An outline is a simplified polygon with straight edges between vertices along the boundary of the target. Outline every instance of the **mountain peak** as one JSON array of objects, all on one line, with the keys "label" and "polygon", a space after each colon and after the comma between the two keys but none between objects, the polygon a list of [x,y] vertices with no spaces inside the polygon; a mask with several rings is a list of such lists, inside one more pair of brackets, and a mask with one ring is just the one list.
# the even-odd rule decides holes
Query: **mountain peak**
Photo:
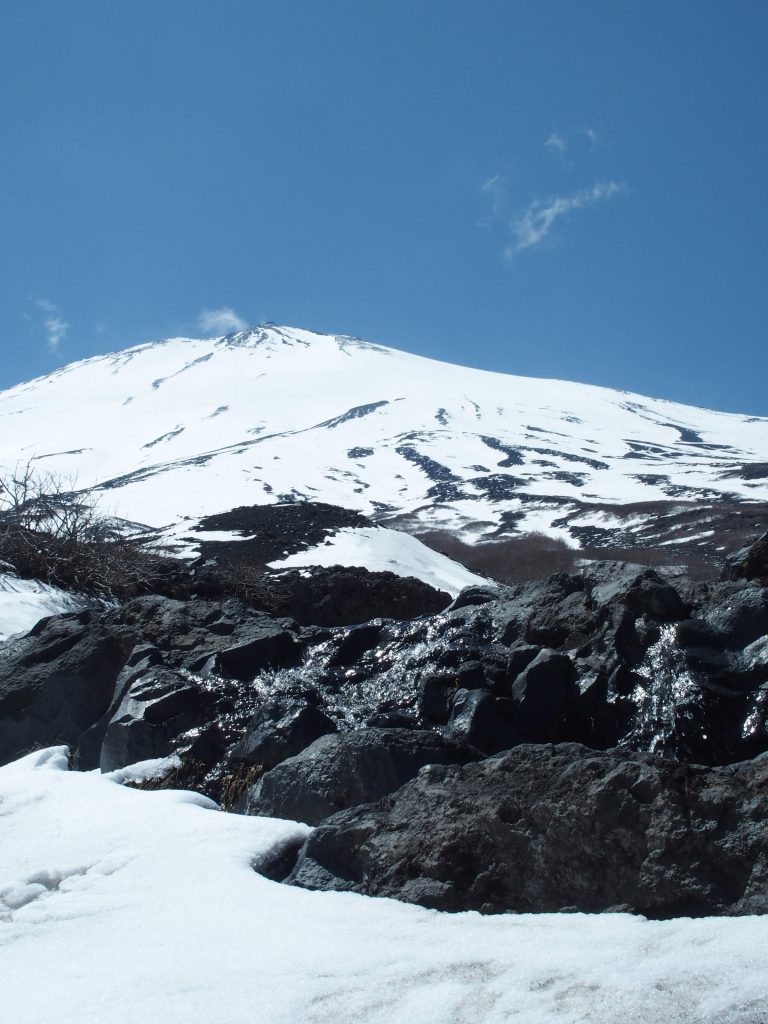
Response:
[{"label": "mountain peak", "polygon": [[223,348],[254,348],[273,349],[283,346],[310,348],[317,345],[335,345],[342,351],[362,349],[386,353],[392,351],[386,347],[369,342],[354,336],[322,333],[299,327],[279,324],[270,321],[266,321],[222,337],[216,341],[216,345]]},{"label": "mountain peak", "polygon": [[263,322],[225,336],[204,339],[176,338],[82,361],[0,395],[0,470],[33,460],[36,467],[105,491],[115,515],[156,526],[178,523],[238,506],[293,501],[323,502],[361,511],[378,522],[391,521],[413,531],[446,531],[470,543],[543,531],[576,547],[646,546],[652,536],[643,532],[657,514],[695,514],[699,530],[681,529],[680,538],[692,550],[723,543],[707,509],[715,502],[751,509],[768,499],[768,421],[715,412],[587,385],[488,372],[424,358],[350,337]]}]

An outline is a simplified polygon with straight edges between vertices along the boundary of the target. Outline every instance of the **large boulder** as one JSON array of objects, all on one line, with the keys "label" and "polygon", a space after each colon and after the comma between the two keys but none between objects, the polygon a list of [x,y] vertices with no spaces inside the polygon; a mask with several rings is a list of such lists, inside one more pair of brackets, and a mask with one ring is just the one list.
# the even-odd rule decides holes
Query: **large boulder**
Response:
[{"label": "large boulder", "polygon": [[286,570],[267,579],[264,587],[270,591],[270,605],[277,614],[290,615],[296,622],[307,625],[334,626],[361,624],[376,618],[407,620],[440,612],[450,604],[451,596],[414,577],[403,577],[387,571],[372,572],[360,567],[333,566],[329,567],[314,566],[309,573],[305,570]]},{"label": "large boulder", "polygon": [[316,824],[339,810],[374,800],[400,787],[427,764],[464,764],[481,756],[478,751],[462,743],[429,731],[371,728],[323,736],[300,754],[283,762],[265,774],[248,794],[247,813],[284,818]]},{"label": "large boulder", "polygon": [[232,759],[267,771],[288,758],[296,755],[322,736],[337,731],[336,723],[317,707],[306,702],[284,697],[276,697],[267,700],[256,712],[249,721],[243,739],[232,751]]},{"label": "large boulder", "polygon": [[705,613],[706,622],[725,639],[726,646],[730,648],[742,647],[768,634],[768,588],[752,585],[737,587],[722,584],[717,596],[721,599],[712,603]]},{"label": "large boulder", "polygon": [[198,684],[175,671],[159,666],[149,669],[126,688],[118,705],[107,726],[100,754],[100,769],[105,772],[148,759],[163,757],[171,753],[180,734],[199,726],[212,714],[205,706],[205,695]]},{"label": "large boulder", "polygon": [[489,691],[481,689],[461,689],[456,692],[447,732],[453,739],[470,745],[480,750],[485,754],[493,754],[509,748],[522,741],[523,737],[512,721],[513,706],[511,700],[494,697]]},{"label": "large boulder", "polygon": [[295,665],[300,657],[300,649],[293,635],[278,623],[266,621],[252,624],[248,632],[248,636],[238,643],[221,647],[214,654],[204,653],[192,661],[190,668],[194,671],[201,671],[205,674],[215,673],[243,681],[254,679],[259,672],[266,668],[289,667]]},{"label": "large boulder", "polygon": [[448,911],[477,910],[485,912],[633,911],[655,918],[720,914],[768,913],[768,755],[724,769],[678,764],[646,754],[597,752],[576,744],[522,746],[476,764],[425,767],[413,780],[379,802],[341,812],[323,822],[308,839],[290,881],[305,888],[341,890],[390,897]]},{"label": "large boulder", "polygon": [[523,735],[530,740],[544,742],[553,740],[563,733],[566,715],[573,706],[578,695],[573,663],[567,655],[543,648],[518,676],[512,687],[512,695],[515,705],[515,721]]},{"label": "large boulder", "polygon": [[724,575],[732,579],[744,579],[760,581],[768,585],[768,531],[751,545],[738,551],[727,559]]},{"label": "large boulder", "polygon": [[76,749],[82,733],[105,713],[112,699],[116,680],[133,642],[125,631],[105,627],[103,613],[91,609],[42,619],[25,637],[0,645],[0,764],[7,763],[37,746],[64,744]]}]

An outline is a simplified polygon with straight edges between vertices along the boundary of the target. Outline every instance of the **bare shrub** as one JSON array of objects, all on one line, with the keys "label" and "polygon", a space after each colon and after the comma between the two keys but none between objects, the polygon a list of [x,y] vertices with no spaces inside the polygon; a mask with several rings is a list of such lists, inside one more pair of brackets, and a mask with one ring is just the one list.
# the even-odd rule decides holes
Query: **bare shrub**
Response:
[{"label": "bare shrub", "polygon": [[0,476],[0,560],[10,563],[21,577],[43,580],[48,583],[106,598],[131,596],[148,591],[164,573],[163,565],[167,560],[140,540],[126,535],[118,529],[114,521],[100,513],[93,495],[88,491],[76,491],[72,485],[52,474],[38,474],[28,464]]}]

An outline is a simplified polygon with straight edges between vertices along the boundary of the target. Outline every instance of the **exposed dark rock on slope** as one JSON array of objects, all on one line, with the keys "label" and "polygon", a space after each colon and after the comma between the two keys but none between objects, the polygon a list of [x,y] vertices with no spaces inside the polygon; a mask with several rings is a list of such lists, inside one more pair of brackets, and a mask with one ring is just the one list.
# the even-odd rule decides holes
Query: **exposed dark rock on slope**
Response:
[{"label": "exposed dark rock on slope", "polygon": [[[77,747],[80,736],[109,710],[109,765],[122,759],[190,749],[192,730],[221,734],[202,761],[215,773],[231,760],[252,715],[269,698],[313,705],[344,730],[374,723],[435,728],[490,755],[520,742],[580,741],[601,749],[621,744],[703,763],[729,763],[768,749],[768,590],[751,580],[701,584],[669,579],[651,570],[614,563],[594,563],[579,573],[513,587],[499,593],[472,591],[443,613],[410,621],[378,620],[351,628],[323,629],[272,616],[237,601],[141,597],[117,609],[57,617],[40,624],[31,635],[0,648],[0,699],[6,711],[0,723],[0,755],[6,760],[37,742],[67,741]],[[147,737],[145,746],[130,744],[119,757],[114,751],[121,729],[142,736],[141,721]],[[101,756],[92,731],[83,749],[84,764],[91,766]],[[392,580],[397,597],[408,592],[408,581]]]},{"label": "exposed dark rock on slope", "polygon": [[[327,535],[345,527],[372,526],[371,521],[361,513],[320,502],[299,502],[291,504],[242,506],[224,513],[203,517],[194,529],[202,535],[200,546],[202,559],[215,558],[234,563],[245,562],[264,567],[270,562],[290,554],[321,543]],[[205,540],[205,532],[231,531],[240,535],[244,540]]]},{"label": "exposed dark rock on slope", "polygon": [[105,622],[103,613],[89,610],[65,614],[42,620],[23,640],[0,643],[0,763],[5,763],[38,746],[66,743],[75,748],[85,731],[106,712],[112,699],[115,683],[121,667],[130,652],[131,644],[121,629],[115,630]]}]

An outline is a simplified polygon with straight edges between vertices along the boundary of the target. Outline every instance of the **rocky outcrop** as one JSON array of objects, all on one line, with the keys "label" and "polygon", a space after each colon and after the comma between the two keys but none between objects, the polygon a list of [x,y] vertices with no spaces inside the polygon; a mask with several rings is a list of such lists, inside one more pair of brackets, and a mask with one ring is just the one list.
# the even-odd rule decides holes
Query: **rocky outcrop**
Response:
[{"label": "rocky outcrop", "polygon": [[130,635],[121,627],[108,624],[102,611],[85,610],[42,619],[27,636],[0,644],[0,765],[13,760],[37,746],[47,746],[63,743],[75,748],[85,730],[105,713],[113,697],[116,679],[132,645]]},{"label": "rocky outcrop", "polygon": [[294,757],[321,737],[336,731],[337,724],[314,705],[298,700],[269,698],[263,704],[248,722],[244,737],[232,752],[232,758],[237,761],[268,771],[287,759]]},{"label": "rocky outcrop", "polygon": [[726,576],[733,579],[745,579],[759,581],[768,585],[768,531],[751,545],[736,552],[727,559],[726,566]]},{"label": "rocky outcrop", "polygon": [[[117,766],[164,752],[178,754],[190,767],[184,781],[219,800],[234,773],[239,779],[236,804],[265,771],[302,750],[330,728],[345,733],[369,727],[429,730],[492,755],[523,743],[579,742],[601,750],[619,745],[696,763],[727,764],[768,751],[768,590],[755,581],[696,582],[636,566],[603,561],[579,571],[492,592],[474,588],[437,615],[371,619],[355,626],[308,626],[260,611],[244,600],[178,599],[148,595],[114,608],[51,619],[27,637],[0,646],[0,753],[8,760],[38,743],[69,742],[81,767]],[[354,599],[365,605],[369,576],[360,572]],[[304,601],[314,602],[312,574],[304,580]],[[313,604],[315,620],[323,616],[324,595]],[[324,574],[317,585],[326,596]]]},{"label": "rocky outcrop", "polygon": [[[202,519],[196,528],[197,536],[188,538],[199,543],[200,557],[193,567],[189,585],[197,595],[221,600],[233,594],[247,600],[253,607],[278,617],[286,616],[303,625],[338,626],[364,623],[376,618],[410,619],[442,611],[451,601],[450,595],[412,577],[402,577],[389,572],[370,572],[362,568],[334,567],[313,567],[311,571],[299,570],[269,571],[268,564],[318,544],[342,528],[372,526],[372,522],[358,512],[319,502],[300,501],[270,505],[243,507]],[[230,531],[242,538],[229,541],[204,539],[209,531]]]},{"label": "rocky outcrop", "polygon": [[412,577],[402,577],[390,572],[370,572],[364,569],[335,566],[330,568],[313,567],[311,572],[292,570],[276,573],[265,582],[264,587],[270,594],[262,603],[275,614],[289,616],[300,625],[337,626],[361,624],[377,618],[408,620],[441,612],[451,601],[450,595]]},{"label": "rocky outcrop", "polygon": [[[68,743],[78,768],[111,770],[149,758],[176,755],[172,771],[147,785],[197,788],[230,809],[317,823],[292,876],[297,885],[385,895],[446,910],[518,911],[630,909],[656,918],[681,914],[768,912],[768,805],[768,591],[758,574],[703,583],[624,563],[598,562],[574,572],[493,591],[475,587],[452,601],[416,581],[350,569],[288,574],[274,580],[269,612],[254,599],[150,596],[42,620],[27,636],[0,645],[0,762],[11,760],[38,744]],[[288,854],[269,870],[281,878],[292,868]],[[289,606],[301,620],[273,613]],[[745,560],[759,566],[760,549]]]},{"label": "rocky outcrop", "polygon": [[371,728],[364,730],[324,736],[295,757],[286,760],[265,774],[247,796],[247,813],[298,820],[315,825],[339,810],[377,799],[397,789],[413,777],[425,764],[463,764],[480,758],[480,752],[464,744],[428,731]]},{"label": "rocky outcrop", "polygon": [[321,824],[307,841],[289,881],[305,888],[347,891],[390,897],[448,911],[475,909],[486,913],[627,910],[655,917],[768,913],[768,755],[721,769],[675,763],[652,755],[614,751],[598,752],[574,744],[521,746],[473,765],[424,767],[415,779],[379,802],[338,813]]}]

